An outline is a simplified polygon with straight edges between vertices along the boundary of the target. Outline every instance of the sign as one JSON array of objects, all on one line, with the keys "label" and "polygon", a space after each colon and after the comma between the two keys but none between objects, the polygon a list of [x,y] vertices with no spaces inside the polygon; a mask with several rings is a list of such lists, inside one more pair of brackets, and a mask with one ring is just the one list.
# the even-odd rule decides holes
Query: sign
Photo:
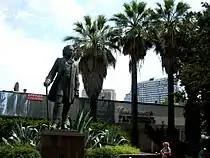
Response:
[{"label": "sign", "polygon": [[27,100],[36,101],[43,101],[43,95],[33,94],[27,94]]}]

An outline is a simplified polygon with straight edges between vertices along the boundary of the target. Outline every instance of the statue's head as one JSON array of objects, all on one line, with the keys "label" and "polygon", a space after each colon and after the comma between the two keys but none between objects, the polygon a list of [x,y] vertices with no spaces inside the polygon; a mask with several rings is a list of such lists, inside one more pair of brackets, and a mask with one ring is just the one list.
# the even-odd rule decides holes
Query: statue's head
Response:
[{"label": "statue's head", "polygon": [[72,58],[73,52],[73,47],[70,45],[68,45],[64,47],[63,50],[63,57],[68,60],[68,59]]}]

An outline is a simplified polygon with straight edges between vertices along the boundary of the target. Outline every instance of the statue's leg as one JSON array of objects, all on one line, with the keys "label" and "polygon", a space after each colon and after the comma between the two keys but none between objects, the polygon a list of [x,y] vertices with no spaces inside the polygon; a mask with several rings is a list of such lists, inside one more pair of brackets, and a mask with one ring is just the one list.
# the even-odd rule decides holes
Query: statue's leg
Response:
[{"label": "statue's leg", "polygon": [[62,104],[63,98],[63,96],[59,95],[58,96],[57,94],[56,99],[53,110],[53,128],[59,128],[60,121],[62,109],[63,103]]},{"label": "statue's leg", "polygon": [[62,124],[61,128],[64,129],[68,129],[68,122],[67,118],[68,120],[68,115],[70,108],[71,104],[69,102],[68,98],[65,98],[63,103],[64,103],[63,107],[62,116]]}]

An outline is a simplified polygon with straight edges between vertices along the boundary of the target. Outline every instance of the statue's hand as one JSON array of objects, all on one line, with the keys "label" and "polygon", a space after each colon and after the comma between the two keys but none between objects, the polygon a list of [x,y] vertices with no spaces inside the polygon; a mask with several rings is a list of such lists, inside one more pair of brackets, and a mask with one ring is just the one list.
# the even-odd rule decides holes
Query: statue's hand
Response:
[{"label": "statue's hand", "polygon": [[78,98],[79,96],[79,91],[77,89],[75,92],[75,97]]},{"label": "statue's hand", "polygon": [[51,81],[50,79],[46,79],[44,83],[44,86],[47,87],[50,85]]}]

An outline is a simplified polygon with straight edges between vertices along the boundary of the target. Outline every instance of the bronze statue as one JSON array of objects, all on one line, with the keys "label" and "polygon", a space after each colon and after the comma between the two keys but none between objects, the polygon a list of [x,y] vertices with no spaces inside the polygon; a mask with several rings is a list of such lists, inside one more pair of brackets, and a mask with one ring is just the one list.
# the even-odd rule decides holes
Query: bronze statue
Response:
[{"label": "bronze statue", "polygon": [[60,126],[60,122],[61,112],[62,114],[61,129],[67,129],[68,127],[68,119],[67,121],[68,114],[70,107],[74,100],[74,98],[79,96],[79,76],[78,78],[79,73],[78,68],[76,64],[73,59],[73,48],[69,45],[68,45],[63,48],[63,58],[57,58],[44,83],[44,86],[49,86],[53,81],[53,83],[48,96],[48,100],[54,102],[55,104],[53,110],[53,120],[52,128],[57,130]]}]

